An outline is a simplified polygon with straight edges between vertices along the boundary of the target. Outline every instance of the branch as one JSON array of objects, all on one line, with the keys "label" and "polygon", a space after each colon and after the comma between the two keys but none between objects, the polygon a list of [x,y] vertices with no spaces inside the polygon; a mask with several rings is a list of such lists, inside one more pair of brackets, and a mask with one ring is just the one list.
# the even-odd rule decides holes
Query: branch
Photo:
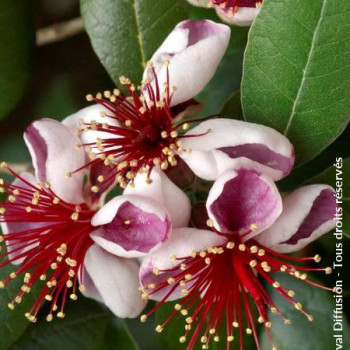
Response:
[{"label": "branch", "polygon": [[55,42],[60,41],[77,34],[83,32],[84,28],[84,24],[82,18],[78,17],[68,21],[54,24],[48,27],[37,30],[36,35],[36,45],[41,46]]}]

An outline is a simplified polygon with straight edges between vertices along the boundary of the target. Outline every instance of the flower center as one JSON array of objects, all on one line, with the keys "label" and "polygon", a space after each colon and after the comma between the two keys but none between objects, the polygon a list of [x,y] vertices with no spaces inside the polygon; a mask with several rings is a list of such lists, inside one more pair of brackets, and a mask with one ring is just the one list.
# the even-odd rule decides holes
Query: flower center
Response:
[{"label": "flower center", "polygon": [[[83,167],[100,165],[108,167],[108,171],[100,170],[102,175],[96,176],[97,182],[112,183],[116,180],[123,189],[130,182],[132,186],[135,177],[138,172],[144,172],[148,174],[147,181],[151,182],[150,175],[154,166],[159,165],[163,171],[170,166],[177,166],[177,152],[191,151],[183,148],[180,139],[188,136],[180,134],[189,128],[189,123],[197,121],[175,123],[173,112],[170,106],[172,96],[176,89],[170,87],[168,66],[167,62],[167,80],[162,91],[158,83],[157,75],[154,68],[150,65],[154,78],[154,86],[147,82],[137,88],[125,77],[121,77],[120,81],[126,88],[129,93],[128,97],[123,96],[119,90],[105,91],[103,95],[99,93],[94,96],[88,95],[86,100],[96,102],[107,109],[101,113],[101,117],[105,118],[105,122],[92,121],[89,124],[80,119],[79,123],[83,128],[76,132],[82,132],[91,130],[100,132],[96,142],[86,143],[77,146],[84,146],[90,157],[90,162]],[[92,192],[98,192],[100,187],[96,184],[92,184]],[[135,91],[139,89],[139,94]],[[79,171],[83,168],[75,170]]]},{"label": "flower center", "polygon": [[[24,294],[29,293],[35,282],[44,281],[40,293],[26,316],[30,321],[35,322],[40,308],[45,300],[51,302],[50,312],[46,319],[52,321],[54,311],[57,311],[57,317],[64,318],[64,308],[68,293],[71,300],[77,300],[78,277],[82,277],[82,267],[87,250],[93,243],[89,235],[95,228],[90,224],[94,212],[84,203],[77,205],[65,202],[52,191],[49,183],[41,183],[34,185],[13,171],[3,162],[0,167],[7,170],[17,178],[15,184],[9,184],[1,180],[0,192],[8,194],[7,201],[0,202],[1,223],[6,224],[8,233],[0,237],[0,241],[6,244],[7,251],[0,255],[0,268],[13,263],[19,266],[2,281],[0,281],[0,288],[4,288],[10,281],[23,275],[23,285],[13,301],[8,304],[10,309],[14,309],[16,304],[20,303]],[[80,285],[79,289],[83,291],[84,287]]]},{"label": "flower center", "polygon": [[297,266],[293,264],[312,260],[316,262],[320,262],[320,255],[304,258],[296,258],[283,255],[264,247],[253,240],[243,243],[237,234],[233,239],[223,246],[209,248],[205,251],[193,252],[187,257],[170,257],[174,261],[180,262],[174,267],[166,270],[154,269],[154,273],[158,282],[140,287],[143,299],[161,292],[164,296],[157,306],[147,314],[141,316],[142,323],[175,293],[183,298],[175,305],[175,309],[164,322],[156,327],[156,331],[161,332],[166,325],[180,312],[185,318],[185,333],[178,339],[182,343],[188,342],[187,349],[192,350],[199,338],[203,349],[208,349],[211,341],[220,342],[220,328],[226,329],[226,342],[228,350],[238,332],[238,342],[243,350],[243,332],[253,335],[258,349],[260,349],[260,343],[251,306],[254,302],[258,316],[258,322],[263,325],[273,348],[276,349],[270,332],[271,323],[268,318],[267,309],[279,315],[285,324],[292,323],[282,313],[269,295],[268,290],[262,281],[276,289],[279,293],[284,298],[312,322],[314,317],[304,310],[302,304],[294,300],[295,292],[287,289],[276,280],[272,273],[281,271],[314,286],[327,290],[332,290],[308,280],[307,271],[324,271],[329,274],[332,268],[312,268],[301,266]]}]

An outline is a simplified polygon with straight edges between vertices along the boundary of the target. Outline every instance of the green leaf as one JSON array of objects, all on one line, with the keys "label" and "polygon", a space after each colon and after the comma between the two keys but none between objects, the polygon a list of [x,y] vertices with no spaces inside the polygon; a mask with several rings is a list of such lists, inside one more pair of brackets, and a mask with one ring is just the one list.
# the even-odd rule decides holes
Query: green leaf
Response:
[{"label": "green leaf", "polygon": [[222,110],[221,110],[220,114],[222,117],[234,119],[239,120],[244,120],[241,103],[241,96],[240,91],[236,91],[227,99]]},{"label": "green leaf", "polygon": [[248,121],[264,124],[278,130],[289,138],[296,148],[297,163],[301,164],[316,156],[342,132],[348,123],[350,115],[350,95],[349,91],[350,77],[350,24],[349,20],[350,2],[342,0],[317,0],[313,1],[297,0],[266,0],[250,32],[245,56],[242,86],[242,101],[245,118]]},{"label": "green leaf", "polygon": [[[6,349],[21,336],[29,324],[29,321],[25,318],[24,314],[29,311],[30,308],[35,299],[34,295],[35,291],[25,295],[20,305],[16,305],[14,310],[9,310],[8,305],[15,297],[23,284],[22,279],[19,277],[7,284],[4,289],[0,289],[0,325],[1,323],[0,332],[0,350]],[[15,271],[16,267],[12,265],[8,265],[0,268],[0,280],[4,280],[10,273]]]},{"label": "green leaf", "polygon": [[350,174],[350,158],[344,159],[340,161],[335,160],[335,164],[339,165],[337,167],[333,165],[320,174],[308,180],[305,184],[327,184],[331,186],[337,190],[342,191],[342,203],[339,203],[343,210],[343,215],[342,219],[343,225],[343,231],[346,236],[350,238],[350,182],[348,181]]},{"label": "green leaf", "polygon": [[127,330],[123,321],[115,319],[108,310],[92,300],[82,297],[80,301],[74,302],[69,302],[67,306],[67,313],[65,319],[54,319],[52,323],[45,322],[45,315],[39,315],[37,323],[30,326],[20,339],[16,343],[12,345],[11,350],[23,349],[30,350],[45,350],[49,349],[54,350],[74,350],[78,349],[99,350],[136,350],[138,349]]},{"label": "green leaf", "polygon": [[35,39],[34,27],[32,17],[32,2],[25,0],[2,0],[0,3],[0,27],[1,39],[0,62],[0,118],[6,116],[12,108],[13,109],[23,95],[29,79],[32,68]]},{"label": "green leaf", "polygon": [[119,82],[119,76],[123,75],[131,79],[136,84],[141,81],[143,71],[146,61],[150,59],[153,54],[158,47],[175,26],[179,22],[187,17],[188,11],[188,6],[185,0],[163,0],[156,3],[152,0],[81,0],[81,13],[84,19],[86,29],[91,40],[93,48],[112,79],[118,86]]},{"label": "green leaf", "polygon": [[[306,317],[299,312],[290,304],[280,296],[279,292],[274,288],[269,288],[269,293],[273,300],[286,318],[292,321],[291,325],[285,325],[278,315],[270,313],[269,317],[272,323],[271,333],[276,345],[276,348],[280,350],[308,350],[312,349],[323,350],[335,349],[335,341],[333,337],[333,312],[334,308],[333,299],[330,292],[324,291],[311,286],[300,280],[297,280],[284,274],[279,273],[275,275],[275,279],[290,290],[294,290],[296,294],[295,300],[301,302],[305,311],[314,316],[315,321],[311,324]],[[263,329],[262,332],[262,350],[271,350],[271,345]],[[344,319],[344,335],[350,331],[348,323]]]}]

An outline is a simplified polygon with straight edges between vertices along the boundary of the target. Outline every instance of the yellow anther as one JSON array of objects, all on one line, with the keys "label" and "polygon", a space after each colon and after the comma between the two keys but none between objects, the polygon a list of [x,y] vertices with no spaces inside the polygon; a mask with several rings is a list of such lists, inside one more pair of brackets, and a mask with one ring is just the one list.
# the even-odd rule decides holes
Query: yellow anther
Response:
[{"label": "yellow anther", "polygon": [[5,285],[3,281],[0,281],[0,289],[2,289],[6,286]]},{"label": "yellow anther", "polygon": [[317,253],[314,257],[314,261],[317,263],[321,262],[321,256],[318,254]]},{"label": "yellow anther", "polygon": [[261,324],[265,322],[265,321],[264,317],[260,316],[258,319],[258,322]]},{"label": "yellow anther", "polygon": [[184,316],[187,316],[188,314],[188,310],[187,309],[183,309],[179,312]]},{"label": "yellow anther", "polygon": [[214,224],[213,220],[209,219],[206,221],[206,225],[209,227],[213,227],[214,225]]},{"label": "yellow anther", "polygon": [[273,283],[273,287],[275,288],[279,288],[280,287],[280,283],[276,281]]},{"label": "yellow anther", "polygon": [[201,339],[201,343],[206,343],[208,339],[207,336],[202,336]]},{"label": "yellow anther", "polygon": [[258,255],[260,256],[264,256],[265,255],[265,251],[263,249],[259,249],[258,251]]},{"label": "yellow anther", "polygon": [[141,315],[140,317],[140,321],[143,323],[145,323],[146,322],[148,318],[147,315],[143,314],[145,315]]},{"label": "yellow anther", "polygon": [[253,333],[252,330],[253,329],[247,328],[246,329],[246,334],[251,335]]},{"label": "yellow anther", "polygon": [[301,310],[303,309],[303,305],[300,303],[296,303],[295,306],[296,309],[300,311]]},{"label": "yellow anther", "polygon": [[245,251],[246,249],[246,248],[245,244],[241,243],[243,244],[239,244],[239,250],[241,251]]},{"label": "yellow anther", "polygon": [[69,288],[73,287],[73,282],[70,280],[69,279],[66,283],[67,288]]},{"label": "yellow anther", "polygon": [[193,323],[193,318],[191,317],[187,317],[186,319],[186,323],[190,324]]},{"label": "yellow anther", "polygon": [[208,265],[210,265],[211,261],[212,260],[208,257],[206,258],[205,259],[205,263]]},{"label": "yellow anther", "polygon": [[167,283],[170,284],[174,284],[175,283],[175,279],[173,277],[169,277],[171,278],[168,278]]},{"label": "yellow anther", "polygon": [[67,250],[67,245],[64,243],[63,242],[57,250],[58,253],[63,256],[66,254]]},{"label": "yellow anther", "polygon": [[15,279],[17,276],[18,275],[14,272],[13,272],[9,274],[9,276],[11,279]]},{"label": "yellow anther", "polygon": [[233,242],[229,242],[226,244],[226,248],[229,249],[233,249],[235,245],[235,243]]},{"label": "yellow anther", "polygon": [[295,292],[293,290],[289,290],[288,292],[288,296],[293,298],[295,296]]},{"label": "yellow anther", "polygon": [[179,137],[178,136],[178,132],[177,131],[173,131],[170,133],[170,137],[173,138]]},{"label": "yellow anther", "polygon": [[156,332],[161,333],[163,331],[163,327],[161,325],[157,325],[155,329]]},{"label": "yellow anther", "polygon": [[213,338],[214,342],[219,342],[220,341],[220,337],[218,336],[216,336]]},{"label": "yellow anther", "polygon": [[280,271],[284,272],[288,270],[286,269],[288,269],[286,265],[282,265],[280,268]]},{"label": "yellow anther", "polygon": [[331,274],[333,270],[332,269],[331,267],[326,267],[325,270],[326,275],[327,274]]},{"label": "yellow anther", "polygon": [[94,193],[98,193],[99,189],[98,186],[95,185],[91,187],[91,191]]},{"label": "yellow anther", "polygon": [[69,258],[66,258],[65,261],[68,266],[75,267],[77,266],[77,261],[73,259]]},{"label": "yellow anther", "polygon": [[51,322],[53,320],[53,316],[54,315],[51,314],[47,315],[46,320],[47,322]]},{"label": "yellow anther", "polygon": [[258,251],[258,247],[256,246],[251,246],[250,250],[252,254],[253,253],[257,253]]},{"label": "yellow anther", "polygon": [[293,322],[289,319],[285,319],[284,322],[285,325],[289,325]]},{"label": "yellow anther", "polygon": [[249,265],[253,268],[257,265],[257,261],[255,260],[251,260],[249,263]]},{"label": "yellow anther", "polygon": [[232,323],[232,325],[234,328],[238,328],[239,327],[239,323],[235,321]]},{"label": "yellow anther", "polygon": [[181,336],[179,339],[180,344],[181,343],[185,343],[186,341],[186,337],[185,336]]},{"label": "yellow anther", "polygon": [[271,328],[272,324],[270,321],[266,321],[268,322],[265,322],[265,327],[267,328]]},{"label": "yellow anther", "polygon": [[174,308],[176,311],[180,311],[182,308],[181,304],[175,304]]},{"label": "yellow anther", "polygon": [[185,277],[186,280],[188,280],[192,279],[193,276],[190,274],[186,274]]},{"label": "yellow anther", "polygon": [[314,316],[313,315],[309,315],[307,316],[309,321],[312,322],[315,320]]},{"label": "yellow anther", "polygon": [[227,337],[227,342],[232,342],[234,340],[234,336],[232,335],[231,335]]},{"label": "yellow anther", "polygon": [[15,307],[13,303],[8,303],[8,307],[10,310],[14,310]]},{"label": "yellow anther", "polygon": [[65,314],[61,311],[57,313],[57,317],[60,318],[62,318],[62,320],[65,316]]},{"label": "yellow anther", "polygon": [[181,294],[184,296],[186,296],[190,293],[189,292],[188,290],[184,288],[184,289],[181,290]]},{"label": "yellow anther", "polygon": [[94,98],[92,94],[88,94],[87,96],[86,94],[86,100],[90,102],[94,100]]},{"label": "yellow anther", "polygon": [[256,231],[258,228],[258,224],[256,223],[252,223],[254,224],[251,224],[250,228],[252,231]]},{"label": "yellow anther", "polygon": [[71,294],[70,297],[71,300],[76,301],[78,298],[79,297],[75,294]]},{"label": "yellow anther", "polygon": [[84,285],[80,285],[79,288],[80,292],[82,292],[82,293],[86,291],[86,289]]},{"label": "yellow anther", "polygon": [[56,264],[55,262],[50,265],[50,266],[52,270],[58,269],[57,268],[57,262]]}]

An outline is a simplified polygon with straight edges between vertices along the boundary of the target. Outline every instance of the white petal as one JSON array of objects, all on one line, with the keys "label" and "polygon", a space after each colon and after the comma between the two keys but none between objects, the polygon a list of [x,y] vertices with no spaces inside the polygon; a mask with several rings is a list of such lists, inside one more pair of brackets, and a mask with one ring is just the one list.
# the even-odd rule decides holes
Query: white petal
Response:
[{"label": "white petal", "polygon": [[287,138],[273,129],[257,124],[234,120],[218,118],[206,121],[192,129],[185,135],[203,135],[201,136],[185,138],[181,139],[184,148],[193,150],[189,152],[181,152],[179,155],[189,166],[196,175],[206,180],[213,181],[223,172],[228,169],[235,167],[251,165],[257,170],[267,175],[273,179],[278,180],[290,173],[294,163],[294,152],[293,147]]},{"label": "white petal", "polygon": [[[206,20],[195,21],[191,20],[180,22],[173,30],[154,54],[151,59],[154,65],[158,79],[160,88],[163,89],[163,84],[167,82],[167,67],[163,64],[169,59],[170,86],[175,86],[177,89],[173,96],[172,103],[173,106],[188,100],[200,92],[207,84],[214,74],[218,65],[226,50],[230,36],[230,27]],[[147,79],[155,87],[152,71],[148,67],[144,73],[144,79]]]},{"label": "white petal", "polygon": [[83,200],[83,182],[84,172],[80,171],[74,174],[71,178],[67,178],[67,172],[71,172],[80,168],[85,164],[85,155],[83,149],[77,149],[76,144],[80,142],[76,135],[68,128],[59,122],[51,119],[42,119],[32,123],[25,131],[24,138],[31,155],[36,174],[37,182],[49,182],[53,191],[61,198],[70,203],[80,204]]},{"label": "white petal", "polygon": [[116,197],[103,206],[92,218],[92,225],[101,227],[91,234],[92,239],[103,248],[114,255],[131,258],[144,256],[156,250],[168,240],[171,230],[171,224],[169,216],[165,208],[153,199],[142,196],[134,195],[125,195]]},{"label": "white petal", "polygon": [[251,169],[239,168],[229,170],[225,172],[216,180],[209,193],[206,205],[209,217],[213,222],[215,228],[224,234],[235,233],[237,232],[244,235],[245,241],[272,225],[282,212],[282,199],[274,182],[269,178]]},{"label": "white petal", "polygon": [[257,241],[266,246],[280,252],[287,253],[293,252],[301,249],[311,242],[335,227],[336,222],[334,218],[337,210],[337,206],[334,194],[334,190],[329,186],[325,185],[310,185],[302,187],[285,197],[283,201],[283,213],[277,220],[274,225],[256,237]]},{"label": "white petal", "polygon": [[[78,123],[81,120],[88,124],[95,120],[98,123],[106,123],[112,126],[117,126],[121,125],[113,118],[107,117],[108,116],[102,117],[101,112],[111,115],[113,114],[100,104],[96,104],[85,108],[65,118],[62,123],[68,127],[73,131],[77,130],[82,130],[82,126]],[[85,144],[90,143],[95,143],[97,138],[104,139],[110,137],[116,138],[116,135],[106,132],[89,130],[83,132],[78,135],[80,135],[81,143]]]},{"label": "white petal", "polygon": [[87,252],[84,264],[86,270],[88,274],[106,306],[118,317],[125,318],[129,318],[136,317],[142,310],[145,306],[145,301],[141,300],[139,291],[138,274],[139,267],[135,260],[130,259],[126,259],[114,256],[106,252],[95,243]]},{"label": "white petal", "polygon": [[[174,255],[178,257],[185,257],[190,255],[192,251],[198,251],[205,250],[210,247],[219,246],[226,243],[227,239],[211,231],[191,228],[180,228],[174,230],[168,242],[161,247],[158,251],[153,254],[147,256],[142,262],[140,269],[140,283],[145,286],[152,283],[157,283],[160,277],[162,281],[165,278],[163,273],[159,277],[155,276],[153,272],[156,267],[158,270],[169,269],[179,264],[179,261],[170,260],[170,257]],[[157,300],[161,300],[165,295],[167,290],[165,289],[160,292],[150,296],[150,299]],[[181,289],[171,295],[168,301],[178,299],[181,295]]]},{"label": "white petal", "polygon": [[146,183],[147,174],[138,174],[135,179],[135,186],[133,188],[129,186],[125,189],[124,194],[132,194],[141,195],[152,198],[166,207],[170,216],[173,228],[182,227],[187,226],[190,218],[191,210],[191,205],[189,199],[185,193],[171,181],[169,179],[158,167],[154,167],[151,174],[152,183]]},{"label": "white petal", "polygon": [[216,6],[216,11],[218,15],[224,22],[235,25],[240,26],[250,26],[258,14],[261,8],[240,7],[234,15],[231,15],[227,13],[218,6]]}]

